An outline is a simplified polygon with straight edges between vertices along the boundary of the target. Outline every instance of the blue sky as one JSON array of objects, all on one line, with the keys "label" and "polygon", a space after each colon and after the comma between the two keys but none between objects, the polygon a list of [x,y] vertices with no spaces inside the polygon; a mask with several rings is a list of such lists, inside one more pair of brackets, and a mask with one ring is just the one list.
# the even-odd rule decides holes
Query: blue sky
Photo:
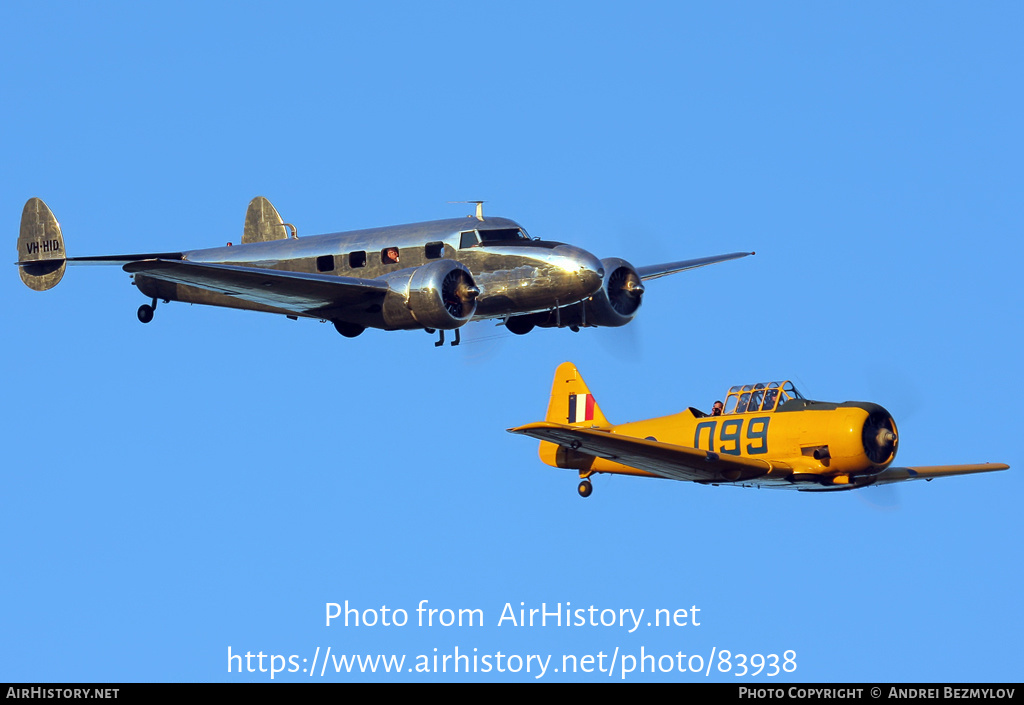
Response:
[{"label": "blue sky", "polygon": [[[227,654],[281,655],[274,681],[533,680],[540,675],[529,654],[553,657],[540,680],[619,681],[627,656],[699,655],[712,672],[627,672],[626,682],[1021,681],[1021,459],[1015,395],[1021,342],[1019,264],[1022,254],[1021,7],[1014,3],[514,3],[301,3],[287,9],[271,3],[5,3],[1,5],[0,199],[13,255],[22,203],[39,195],[55,210],[72,255],[191,249],[239,240],[248,199],[265,194],[303,235],[457,216],[469,208],[449,201],[485,198],[487,213],[514,218],[535,235],[644,264],[750,249],[757,256],[650,282],[638,320],[623,330],[546,330],[515,338],[488,324],[471,325],[460,348],[435,349],[425,334],[369,332],[352,341],[315,322],[170,303],[145,327],[134,316],[143,299],[117,268],[72,268],[54,291],[32,293],[11,269],[2,280],[5,386],[0,524],[0,681],[270,681],[270,670],[240,673]],[[1006,462],[1009,472],[823,496],[601,476],[587,501],[575,495],[576,476],[539,463],[534,442],[504,430],[542,417],[555,367],[566,359],[577,363],[610,421],[622,422],[710,404],[731,385],[789,377],[812,399],[877,401],[893,412],[901,433],[900,464]],[[643,627],[498,625],[503,608],[533,607],[645,611]],[[795,653],[796,672],[752,677],[718,670],[722,649],[742,655]],[[330,653],[406,657],[401,674],[314,673]],[[326,604],[347,602],[361,610],[406,610],[406,626],[325,626]],[[424,673],[414,666],[454,651],[492,659],[487,673]],[[430,608],[480,610],[483,626],[417,626],[420,601]],[[564,673],[561,658],[619,654],[617,671]],[[701,625],[647,627],[654,610],[695,607]]]}]

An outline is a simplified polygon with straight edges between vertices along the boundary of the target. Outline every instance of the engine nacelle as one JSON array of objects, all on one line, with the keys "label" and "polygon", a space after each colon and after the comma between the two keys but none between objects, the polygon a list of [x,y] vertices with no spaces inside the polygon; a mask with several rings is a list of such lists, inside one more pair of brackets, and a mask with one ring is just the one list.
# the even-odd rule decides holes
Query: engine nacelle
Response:
[{"label": "engine nacelle", "polygon": [[586,326],[613,327],[624,326],[634,318],[641,305],[644,288],[641,278],[634,267],[627,261],[617,258],[609,258],[601,260],[605,273],[601,289],[586,303],[585,322]]},{"label": "engine nacelle", "polygon": [[868,413],[868,417],[864,422],[861,434],[862,443],[865,455],[877,471],[881,471],[893,461],[898,448],[898,433],[892,416],[883,408],[877,405],[865,405],[865,409]]},{"label": "engine nacelle", "polygon": [[534,328],[569,327],[576,331],[582,327],[622,327],[634,318],[640,307],[644,290],[641,278],[630,263],[618,258],[609,258],[600,261],[605,273],[601,288],[588,300],[562,307],[558,310],[512,317],[505,323],[506,327],[515,334],[525,334]]},{"label": "engine nacelle", "polygon": [[391,289],[383,304],[383,317],[388,327],[393,329],[406,328],[455,329],[467,323],[472,317],[476,310],[479,291],[467,267],[455,260],[439,259],[417,267],[401,270],[383,277]]},{"label": "engine nacelle", "polygon": [[818,415],[826,420],[816,426],[809,419],[804,425],[805,430],[810,429],[807,437],[825,440],[821,445],[801,445],[802,454],[820,462],[831,471],[842,473],[848,472],[860,475],[872,475],[881,472],[894,460],[898,447],[898,433],[894,420],[887,410],[875,403],[851,401],[834,403],[805,400],[797,400],[784,403],[788,410],[794,402],[811,412],[819,411]]}]

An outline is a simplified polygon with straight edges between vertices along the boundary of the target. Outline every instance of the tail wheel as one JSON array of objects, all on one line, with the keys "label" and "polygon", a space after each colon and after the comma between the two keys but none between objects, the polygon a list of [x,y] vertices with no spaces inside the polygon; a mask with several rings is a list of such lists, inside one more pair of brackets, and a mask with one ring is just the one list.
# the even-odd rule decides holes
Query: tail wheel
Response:
[{"label": "tail wheel", "polygon": [[154,319],[155,310],[153,306],[147,304],[143,304],[138,308],[137,315],[140,322],[145,324],[150,322]]},{"label": "tail wheel", "polygon": [[592,484],[589,480],[582,480],[579,484],[577,489],[580,496],[584,498],[589,497],[592,493],[593,489]]}]

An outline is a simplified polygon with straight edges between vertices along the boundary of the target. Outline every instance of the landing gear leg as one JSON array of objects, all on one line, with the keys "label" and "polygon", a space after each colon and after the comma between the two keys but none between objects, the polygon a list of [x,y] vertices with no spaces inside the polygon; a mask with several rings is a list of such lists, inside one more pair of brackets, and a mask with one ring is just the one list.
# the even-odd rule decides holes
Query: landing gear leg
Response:
[{"label": "landing gear leg", "polygon": [[153,298],[151,304],[144,304],[140,306],[137,312],[137,316],[140,322],[145,324],[150,322],[153,320],[157,303],[157,298]]},{"label": "landing gear leg", "polygon": [[[439,339],[434,344],[435,347],[443,347],[445,340],[445,333],[444,329],[440,329],[437,331],[439,334]],[[457,328],[453,330],[455,339],[449,344],[452,346],[456,346],[460,344],[461,340],[460,330]],[[428,332],[435,332],[431,329],[427,329]]]}]

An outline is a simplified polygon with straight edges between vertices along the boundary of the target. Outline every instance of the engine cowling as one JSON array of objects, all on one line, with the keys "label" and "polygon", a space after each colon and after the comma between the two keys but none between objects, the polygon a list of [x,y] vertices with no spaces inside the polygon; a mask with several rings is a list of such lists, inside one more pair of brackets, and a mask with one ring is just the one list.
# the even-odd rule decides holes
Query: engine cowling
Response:
[{"label": "engine cowling", "polygon": [[383,312],[386,323],[393,328],[410,328],[455,329],[470,321],[476,310],[479,290],[466,266],[454,260],[440,259],[423,265],[393,273],[385,278],[393,292],[385,300]]},{"label": "engine cowling", "polygon": [[[882,471],[894,460],[898,447],[898,433],[894,420],[887,410],[877,404],[869,402],[849,401],[837,403],[797,400],[810,412],[820,411],[827,415],[827,431],[811,430],[806,438],[825,440],[821,446],[801,445],[802,452],[825,464],[829,470],[838,473],[855,473],[859,475],[872,475]],[[809,420],[803,425],[809,429],[814,429],[813,422]],[[788,407],[795,402],[790,401],[783,405]]]},{"label": "engine cowling", "polygon": [[894,460],[898,445],[898,433],[893,418],[885,409],[879,407],[875,409],[870,409],[868,417],[864,422],[862,430],[862,443],[865,455],[872,464],[880,469],[885,467]]},{"label": "engine cowling", "polygon": [[534,328],[568,327],[577,330],[582,327],[620,327],[626,325],[634,318],[640,307],[644,290],[641,278],[633,266],[627,261],[617,258],[601,259],[604,275],[601,288],[588,300],[562,307],[557,310],[518,316],[509,319],[505,325],[512,333],[524,335]]},{"label": "engine cowling", "polygon": [[641,279],[635,268],[627,261],[617,258],[608,258],[601,261],[605,274],[601,288],[586,304],[586,326],[613,327],[624,326],[634,318],[641,306],[644,287]]}]

